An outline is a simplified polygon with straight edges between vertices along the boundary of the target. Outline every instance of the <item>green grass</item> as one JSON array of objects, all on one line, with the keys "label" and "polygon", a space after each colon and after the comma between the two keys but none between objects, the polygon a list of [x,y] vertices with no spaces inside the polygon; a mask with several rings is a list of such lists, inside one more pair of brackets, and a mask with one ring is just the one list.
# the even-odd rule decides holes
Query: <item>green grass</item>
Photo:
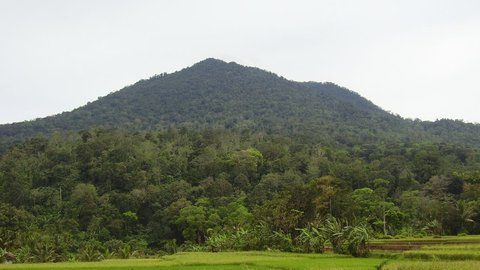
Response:
[{"label": "green grass", "polygon": [[429,246],[425,246],[420,249],[425,250],[433,250],[433,251],[437,250],[442,251],[455,250],[459,250],[476,252],[480,252],[480,244],[449,244],[447,245],[439,245]]},{"label": "green grass", "polygon": [[341,256],[330,254],[302,254],[271,252],[245,252],[195,253],[192,252],[188,253],[181,253],[156,259],[107,260],[102,262],[82,263],[78,262],[72,263],[27,264],[1,265],[0,269],[13,269],[17,270],[26,269],[46,270],[49,269],[91,270],[104,269],[112,270],[117,269],[145,270],[162,269],[185,270],[218,269],[232,270],[243,269],[303,269],[312,270],[316,269],[320,270],[324,269],[333,270],[373,270],[382,263],[383,259],[375,258],[354,258],[347,256]]},{"label": "green grass", "polygon": [[33,269],[40,270],[54,269],[81,270],[163,270],[169,269],[176,270],[256,270],[273,269],[288,270],[375,270],[380,264],[383,270],[447,270],[480,269],[480,244],[451,244],[455,242],[448,242],[447,244],[425,245],[419,249],[402,252],[385,252],[385,254],[374,254],[369,258],[355,258],[348,256],[332,254],[305,254],[274,252],[221,252],[217,253],[201,252],[193,252],[179,253],[154,259],[107,260],[100,262],[74,262],[39,264],[24,264],[0,265],[0,270],[8,269],[15,270]]},{"label": "green grass", "polygon": [[382,270],[471,270],[480,269],[480,261],[435,261],[431,262],[417,261],[394,261],[390,262],[383,267],[382,266]]},{"label": "green grass", "polygon": [[480,244],[449,244],[445,245],[441,245],[425,246],[418,250],[412,250],[403,252],[403,260],[389,260],[387,264],[381,268],[384,270],[455,270],[480,269]]},{"label": "green grass", "polygon": [[469,244],[467,245],[447,245],[425,246],[418,250],[412,250],[404,252],[403,255],[406,258],[412,259],[435,260],[480,260],[480,244]]},{"label": "green grass", "polygon": [[[480,244],[480,235],[468,235],[466,236],[444,236],[440,238],[436,237],[413,238],[391,239],[378,239],[371,241],[370,246],[371,250],[375,252],[395,251],[400,252],[403,250],[415,250],[407,255],[413,258],[426,259],[433,259],[433,254],[427,254],[423,252],[416,253],[418,252],[414,251],[427,246],[440,246],[442,245],[450,247],[454,245],[471,245]],[[465,259],[474,259],[474,257],[470,252],[470,257],[465,257]],[[439,253],[440,256],[444,256],[443,255]],[[461,259],[461,256],[457,257]]]},{"label": "green grass", "polygon": [[405,238],[391,239],[376,239],[371,241],[371,243],[382,243],[403,242],[432,242],[430,241],[437,242],[449,242],[447,243],[454,242],[452,243],[459,242],[479,242],[480,244],[480,235],[468,235],[464,236],[447,236],[435,237],[431,236],[419,238],[409,237]]}]

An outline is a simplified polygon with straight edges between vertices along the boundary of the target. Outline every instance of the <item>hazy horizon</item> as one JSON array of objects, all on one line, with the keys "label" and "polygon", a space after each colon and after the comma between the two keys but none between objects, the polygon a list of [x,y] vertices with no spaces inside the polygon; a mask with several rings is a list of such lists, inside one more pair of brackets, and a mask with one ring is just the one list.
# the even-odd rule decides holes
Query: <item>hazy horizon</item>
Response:
[{"label": "hazy horizon", "polygon": [[354,91],[386,110],[406,118],[429,120],[448,118],[480,123],[480,115],[478,106],[480,83],[477,78],[480,64],[480,1],[361,1],[246,1],[232,3],[223,1],[67,1],[51,1],[0,1],[0,69],[0,124],[30,120],[72,110],[138,81],[163,72],[171,73],[210,57],[268,70],[293,81],[329,81]]}]

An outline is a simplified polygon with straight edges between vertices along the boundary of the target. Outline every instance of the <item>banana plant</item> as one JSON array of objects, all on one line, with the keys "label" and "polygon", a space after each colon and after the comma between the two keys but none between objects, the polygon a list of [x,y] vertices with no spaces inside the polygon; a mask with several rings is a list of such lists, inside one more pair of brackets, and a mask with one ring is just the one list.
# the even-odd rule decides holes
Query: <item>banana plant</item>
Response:
[{"label": "banana plant", "polygon": [[348,250],[351,255],[355,257],[365,257],[369,252],[368,241],[369,243],[370,236],[368,228],[363,224],[356,226],[348,226],[346,229],[347,234]]}]

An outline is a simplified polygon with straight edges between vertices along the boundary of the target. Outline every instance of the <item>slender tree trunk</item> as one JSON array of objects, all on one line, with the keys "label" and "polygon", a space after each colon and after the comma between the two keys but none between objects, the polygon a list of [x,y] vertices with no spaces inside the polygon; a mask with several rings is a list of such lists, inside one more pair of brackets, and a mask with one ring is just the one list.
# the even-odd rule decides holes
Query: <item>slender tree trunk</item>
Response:
[{"label": "slender tree trunk", "polygon": [[329,201],[329,206],[330,214],[332,217],[332,199],[330,196]]},{"label": "slender tree trunk", "polygon": [[386,222],[386,212],[384,208],[383,211],[383,227],[384,235],[387,235]]}]

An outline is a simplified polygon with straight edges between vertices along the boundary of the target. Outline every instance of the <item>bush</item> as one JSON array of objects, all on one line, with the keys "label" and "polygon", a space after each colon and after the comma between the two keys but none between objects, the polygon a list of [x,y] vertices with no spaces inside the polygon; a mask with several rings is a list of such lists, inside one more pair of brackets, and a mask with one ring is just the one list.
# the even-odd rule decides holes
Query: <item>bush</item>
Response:
[{"label": "bush", "polygon": [[120,248],[117,253],[117,257],[121,259],[129,259],[129,258],[137,256],[138,253],[135,249],[134,251],[131,246],[127,244]]},{"label": "bush", "polygon": [[329,217],[322,226],[322,230],[326,238],[331,243],[334,253],[344,254],[347,253],[346,247],[345,244],[345,232],[344,227],[339,220],[336,219],[332,217]]},{"label": "bush", "polygon": [[351,255],[355,257],[364,257],[368,255],[369,251],[368,243],[369,241],[369,233],[367,227],[364,225],[358,225],[360,226],[348,227],[346,229],[347,238],[348,246],[348,250]]},{"label": "bush", "polygon": [[166,253],[169,254],[173,254],[177,253],[178,248],[176,239],[173,239],[165,241],[164,248]]},{"label": "bush", "polygon": [[91,262],[96,261],[100,261],[104,259],[104,258],[98,247],[97,247],[93,245],[87,245],[83,248],[82,248],[78,255],[78,259],[81,261]]},{"label": "bush", "polygon": [[217,234],[213,234],[209,237],[208,238],[206,242],[208,247],[210,251],[214,252],[231,250],[232,239],[230,238],[233,238],[226,235],[228,234],[224,234],[216,233]]},{"label": "bush", "polygon": [[310,225],[307,228],[297,229],[301,233],[295,239],[300,248],[299,251],[303,252],[312,253],[323,253],[325,249],[325,244],[326,238],[324,234],[320,228],[316,228],[312,225]]},{"label": "bush", "polygon": [[133,239],[129,241],[128,241],[127,245],[130,247],[132,256],[145,256],[148,250],[147,247],[148,245],[146,241],[142,239]]},{"label": "bush", "polygon": [[274,231],[272,236],[271,237],[271,243],[270,248],[277,250],[289,252],[293,252],[294,248],[293,240],[290,234],[282,232],[283,231]]},{"label": "bush", "polygon": [[31,251],[30,247],[26,246],[23,246],[25,247],[22,247],[17,250],[16,251],[16,258],[17,262],[24,263],[26,263],[30,261],[31,257]]},{"label": "bush", "polygon": [[332,217],[327,219],[322,227],[323,235],[329,240],[332,245],[333,251],[336,253],[344,254],[348,253],[356,257],[364,257],[368,255],[369,251],[368,245],[370,238],[370,234],[369,230],[366,225],[362,224],[357,226],[343,226],[340,221]]},{"label": "bush", "polygon": [[119,251],[120,249],[124,247],[125,243],[123,241],[115,239],[111,240],[110,240],[104,243],[104,248],[111,252],[115,252],[115,253]]}]

